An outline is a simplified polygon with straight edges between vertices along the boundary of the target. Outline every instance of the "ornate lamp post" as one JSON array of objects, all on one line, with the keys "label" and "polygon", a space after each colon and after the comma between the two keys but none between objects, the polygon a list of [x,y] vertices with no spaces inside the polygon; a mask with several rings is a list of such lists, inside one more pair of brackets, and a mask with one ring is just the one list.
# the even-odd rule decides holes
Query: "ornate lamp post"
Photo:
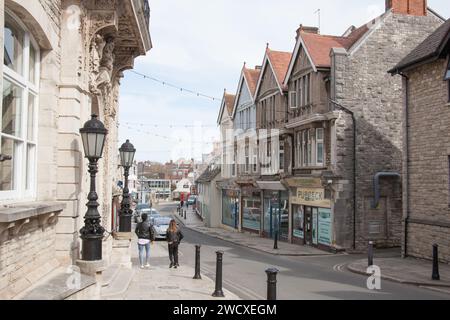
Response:
[{"label": "ornate lamp post", "polygon": [[128,139],[121,147],[119,150],[120,153],[121,165],[124,169],[125,182],[124,184],[123,195],[119,217],[119,232],[131,232],[131,219],[132,215],[131,204],[128,185],[128,181],[129,171],[133,164],[135,154],[136,150]]},{"label": "ornate lamp post", "polygon": [[98,171],[98,161],[102,156],[106,136],[108,132],[101,121],[99,121],[97,115],[93,114],[91,120],[85,123],[84,127],[79,130],[82,138],[85,156],[89,161],[90,185],[90,191],[88,195],[87,211],[84,220],[84,226],[80,231],[80,237],[82,240],[82,261],[97,261],[102,260],[102,242],[105,230],[101,225],[101,217],[98,211],[98,196],[96,190],[95,178]]}]

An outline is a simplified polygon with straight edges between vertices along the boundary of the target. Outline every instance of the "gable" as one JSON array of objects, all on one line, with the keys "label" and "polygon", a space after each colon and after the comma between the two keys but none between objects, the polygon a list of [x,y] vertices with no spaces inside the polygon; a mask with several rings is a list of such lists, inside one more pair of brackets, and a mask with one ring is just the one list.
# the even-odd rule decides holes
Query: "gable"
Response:
[{"label": "gable", "polygon": [[301,46],[298,54],[294,63],[293,71],[291,76],[295,76],[308,70],[314,69],[314,66],[312,65],[310,60],[306,52],[303,47],[304,46]]},{"label": "gable", "polygon": [[268,58],[264,66],[263,72],[260,78],[256,96],[258,98],[262,96],[267,92],[275,90],[280,90],[276,77],[270,64]]},{"label": "gable", "polygon": [[242,107],[246,107],[247,106],[253,102],[253,99],[250,93],[250,91],[244,78],[244,81],[242,81],[241,89],[239,94],[239,98],[237,102],[237,110],[239,111]]}]

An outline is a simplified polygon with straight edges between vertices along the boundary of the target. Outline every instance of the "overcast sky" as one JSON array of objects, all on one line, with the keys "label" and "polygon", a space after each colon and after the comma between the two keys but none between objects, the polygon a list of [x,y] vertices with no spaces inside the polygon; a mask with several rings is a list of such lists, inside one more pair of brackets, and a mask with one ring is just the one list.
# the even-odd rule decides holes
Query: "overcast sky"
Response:
[{"label": "overcast sky", "polygon": [[[253,66],[262,64],[266,42],[273,50],[292,51],[295,44],[295,32],[299,25],[317,26],[319,22],[316,10],[321,8],[321,34],[341,35],[351,25],[360,26],[384,11],[385,0],[169,0],[150,0],[151,13],[150,30],[154,47],[146,56],[137,59],[134,70],[176,85],[221,99],[225,87],[228,92],[235,93],[243,63]],[[198,97],[144,78],[127,71],[122,82],[120,105],[120,143],[129,137],[137,149],[137,160],[148,160],[164,162],[170,159],[200,157],[202,153],[209,153],[212,148],[211,140],[218,135],[216,123],[220,102]],[[447,0],[428,0],[429,6],[446,18],[450,17],[450,7]]]}]

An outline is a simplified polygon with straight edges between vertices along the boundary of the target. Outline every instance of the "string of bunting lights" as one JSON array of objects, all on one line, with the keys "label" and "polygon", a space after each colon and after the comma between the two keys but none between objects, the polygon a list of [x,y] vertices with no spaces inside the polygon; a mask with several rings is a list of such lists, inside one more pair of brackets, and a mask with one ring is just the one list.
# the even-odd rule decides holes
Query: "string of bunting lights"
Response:
[{"label": "string of bunting lights", "polygon": [[148,75],[132,70],[130,70],[130,72],[140,76],[144,78],[144,79],[148,79],[161,84],[164,86],[170,87],[179,90],[179,91],[188,93],[198,96],[196,97],[200,97],[214,101],[220,101],[223,99],[219,98],[218,98],[198,92],[178,86],[162,80],[156,78],[152,76]]}]

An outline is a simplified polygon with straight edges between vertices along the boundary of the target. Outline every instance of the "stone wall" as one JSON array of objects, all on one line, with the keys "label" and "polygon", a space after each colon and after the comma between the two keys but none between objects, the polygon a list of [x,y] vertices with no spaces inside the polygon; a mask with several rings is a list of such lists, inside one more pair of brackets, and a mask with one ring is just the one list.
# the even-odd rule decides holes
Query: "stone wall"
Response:
[{"label": "stone wall", "polygon": [[450,142],[448,133],[450,120],[450,107],[448,103],[448,83],[442,80],[447,66],[446,60],[441,59],[435,62],[421,66],[408,73],[409,79],[409,139],[410,143],[409,150],[409,206],[409,214],[407,254],[413,256],[424,258],[432,258],[432,246],[435,242],[441,246],[440,255],[442,260],[448,263],[450,262],[450,213],[449,166]]},{"label": "stone wall", "polygon": [[[60,265],[56,257],[56,219],[53,218],[44,222],[40,217],[36,217],[16,222],[15,227],[0,231],[0,299],[10,299],[17,295],[37,282]],[[1,228],[5,224],[0,224]]]},{"label": "stone wall", "polygon": [[[332,76],[332,91],[335,100],[355,112],[357,127],[357,214],[356,220],[357,230],[357,247],[367,247],[367,240],[376,240],[378,245],[385,246],[400,245],[401,215],[401,181],[390,178],[383,181],[381,193],[383,198],[379,208],[374,210],[370,209],[370,201],[373,197],[373,177],[378,172],[402,172],[402,109],[403,105],[402,90],[402,80],[400,76],[391,77],[387,72],[438,27],[443,22],[431,13],[426,17],[421,17],[388,13],[373,25],[368,37],[359,42],[347,53],[339,52],[333,57]],[[350,155],[353,147],[351,138],[352,126],[351,117],[346,117],[338,121],[338,157],[343,157],[343,166],[337,170],[345,182],[352,181],[352,159]],[[351,184],[344,184],[344,190],[339,197],[335,214],[344,220],[337,221],[337,225],[347,226],[353,222],[351,210],[345,212],[346,208],[351,208],[352,198]],[[341,245],[348,247],[352,228],[348,228],[348,236],[343,236]]]}]

